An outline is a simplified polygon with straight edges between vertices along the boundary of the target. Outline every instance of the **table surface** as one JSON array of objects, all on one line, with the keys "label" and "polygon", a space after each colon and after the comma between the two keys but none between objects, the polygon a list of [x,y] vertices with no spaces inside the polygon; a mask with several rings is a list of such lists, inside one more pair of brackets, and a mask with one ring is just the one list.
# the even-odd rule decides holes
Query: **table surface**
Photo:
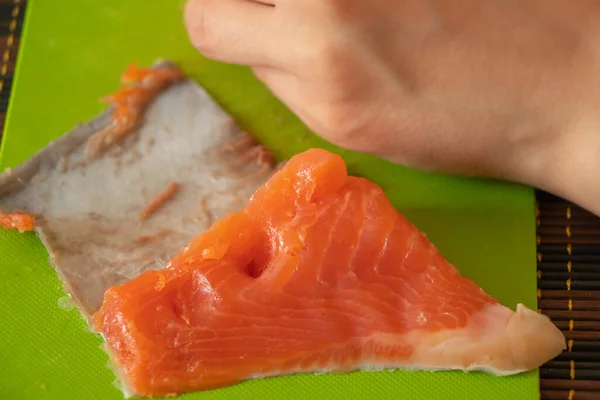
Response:
[{"label": "table surface", "polygon": [[[568,341],[568,349],[561,355],[540,368],[541,399],[571,399],[580,400],[600,398],[600,219],[572,204],[547,193],[537,192],[538,295],[538,306],[541,312],[549,316],[564,333]],[[26,4],[24,0],[0,0],[0,53],[2,57],[0,64],[0,142],[4,128],[5,115],[8,109],[14,69],[18,59],[19,40]]]}]

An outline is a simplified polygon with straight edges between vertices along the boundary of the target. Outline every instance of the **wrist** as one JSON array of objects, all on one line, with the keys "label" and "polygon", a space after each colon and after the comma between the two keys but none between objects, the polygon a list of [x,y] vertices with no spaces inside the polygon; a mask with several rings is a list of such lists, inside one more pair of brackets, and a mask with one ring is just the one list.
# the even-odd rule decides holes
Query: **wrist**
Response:
[{"label": "wrist", "polygon": [[599,216],[600,216],[600,120],[598,124],[580,124],[569,133],[563,136],[550,151],[545,154],[544,168],[538,172],[539,188],[576,204]]}]

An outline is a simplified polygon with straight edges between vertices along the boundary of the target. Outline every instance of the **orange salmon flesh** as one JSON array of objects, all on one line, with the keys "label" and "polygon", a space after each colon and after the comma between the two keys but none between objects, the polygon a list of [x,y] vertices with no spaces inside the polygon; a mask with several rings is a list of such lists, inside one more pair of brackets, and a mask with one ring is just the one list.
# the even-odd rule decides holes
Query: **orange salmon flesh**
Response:
[{"label": "orange salmon flesh", "polygon": [[224,387],[247,379],[305,372],[392,368],[483,370],[501,375],[517,373],[537,367],[564,349],[564,336],[547,318],[520,305],[515,312],[503,306],[450,264],[427,238],[391,205],[381,188],[366,179],[348,176],[343,159],[322,149],[311,149],[290,159],[269,181],[257,190],[244,208],[215,223],[210,229],[194,238],[163,270],[149,271],[124,284],[107,289],[101,309],[93,317],[96,329],[102,333],[129,388],[137,395],[159,396]]}]

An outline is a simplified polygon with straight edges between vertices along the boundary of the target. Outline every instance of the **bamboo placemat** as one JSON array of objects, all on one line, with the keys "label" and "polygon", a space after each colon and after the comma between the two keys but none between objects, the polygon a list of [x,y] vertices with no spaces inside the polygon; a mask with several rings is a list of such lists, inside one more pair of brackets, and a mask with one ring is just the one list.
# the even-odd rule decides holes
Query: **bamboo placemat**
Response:
[{"label": "bamboo placemat", "polygon": [[[538,295],[540,312],[547,314],[565,334],[568,341],[568,350],[541,368],[540,373],[541,400],[600,400],[600,219],[572,204],[547,193],[537,192]],[[19,40],[26,4],[26,0],[0,0],[0,142],[2,138],[5,117],[9,101],[14,69],[17,59]]]},{"label": "bamboo placemat", "polygon": [[537,230],[538,306],[541,312],[549,316],[558,327],[566,334],[568,349],[554,360],[543,366],[540,371],[542,399],[596,400],[600,399],[600,218],[568,202],[546,193],[537,192]]},{"label": "bamboo placemat", "polygon": [[19,41],[24,15],[26,3],[24,0],[0,0],[0,53],[2,57],[0,61],[0,142],[4,129],[4,125],[11,89],[15,64],[18,51]]}]

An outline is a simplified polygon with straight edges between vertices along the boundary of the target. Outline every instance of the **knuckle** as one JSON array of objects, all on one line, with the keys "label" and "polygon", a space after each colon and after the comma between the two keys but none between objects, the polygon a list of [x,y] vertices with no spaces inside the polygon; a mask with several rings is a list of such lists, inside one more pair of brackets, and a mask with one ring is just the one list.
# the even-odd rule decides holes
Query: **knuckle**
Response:
[{"label": "knuckle", "polygon": [[326,15],[331,21],[335,22],[344,21],[350,18],[354,11],[352,6],[352,2],[348,0],[329,0],[322,3],[324,7]]},{"label": "knuckle", "polygon": [[334,105],[322,105],[314,109],[314,128],[315,132],[333,144],[349,150],[371,153],[378,153],[388,151],[391,144],[390,136],[379,130],[382,126],[372,126],[373,116],[366,112],[360,107],[355,106],[342,102],[338,102]]},{"label": "knuckle", "polygon": [[207,56],[212,55],[217,48],[217,42],[213,27],[211,23],[211,16],[210,7],[207,7],[204,1],[191,1],[185,11],[185,23],[191,43],[197,49],[203,54]]},{"label": "knuckle", "polygon": [[336,105],[330,105],[326,104],[320,106],[315,109],[315,125],[319,133],[335,144],[345,147],[352,145],[355,134],[355,130],[348,114],[340,107]]},{"label": "knuckle", "polygon": [[343,59],[343,53],[340,46],[336,45],[337,44],[330,39],[322,38],[313,42],[308,48],[308,58],[314,63],[312,64],[322,69],[324,68],[328,71],[336,70],[342,65]]}]

